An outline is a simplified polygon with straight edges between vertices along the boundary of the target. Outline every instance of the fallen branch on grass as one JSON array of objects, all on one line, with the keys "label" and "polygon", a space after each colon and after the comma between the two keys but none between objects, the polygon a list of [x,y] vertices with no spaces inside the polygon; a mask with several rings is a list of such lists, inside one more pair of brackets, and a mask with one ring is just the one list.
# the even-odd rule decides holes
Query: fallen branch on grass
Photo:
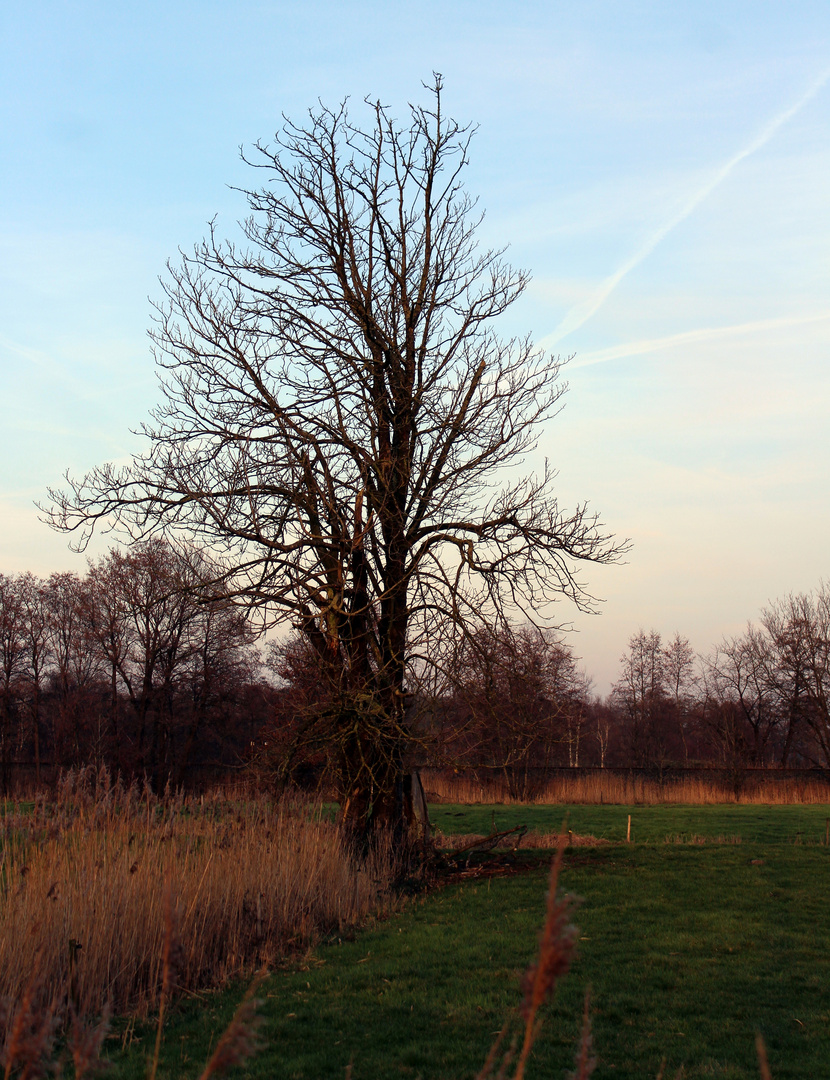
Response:
[{"label": "fallen branch on grass", "polygon": [[[492,833],[486,836],[474,836],[452,851],[445,853],[444,858],[455,861],[465,858],[469,858],[473,853],[488,853],[498,846],[508,846],[511,850],[515,851],[528,831],[528,826],[521,825],[510,829]],[[515,838],[512,842],[506,843],[509,838]]]}]

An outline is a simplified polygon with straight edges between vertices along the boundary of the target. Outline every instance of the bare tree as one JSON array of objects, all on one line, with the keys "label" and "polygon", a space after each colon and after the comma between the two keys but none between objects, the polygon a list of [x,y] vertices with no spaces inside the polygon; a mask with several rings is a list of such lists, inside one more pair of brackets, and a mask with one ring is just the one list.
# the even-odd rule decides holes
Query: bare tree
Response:
[{"label": "bare tree", "polygon": [[577,666],[572,650],[557,636],[530,626],[516,628],[482,627],[460,642],[453,673],[451,706],[452,716],[444,740],[443,756],[453,762],[488,769],[501,774],[512,797],[526,799],[545,768],[566,761],[569,766],[578,767],[580,743],[586,718],[586,702],[589,683]]},{"label": "bare tree", "polygon": [[704,662],[705,714],[727,764],[734,765],[743,757],[743,764],[767,765],[773,748],[773,738],[780,724],[781,716],[772,673],[773,659],[768,637],[750,624],[743,636],[725,639]]},{"label": "bare tree", "polygon": [[688,639],[675,632],[674,636],[663,649],[663,672],[666,695],[670,703],[675,725],[680,735],[683,748],[684,763],[689,764],[689,727],[694,714],[695,692],[697,688],[696,665],[696,655]]},{"label": "bare tree", "polygon": [[[87,747],[81,730],[88,727],[92,710],[99,714],[106,709],[105,679],[109,671],[108,656],[93,632],[100,625],[100,617],[93,617],[94,571],[85,580],[72,573],[51,574],[45,587],[48,615],[48,629],[53,695],[57,703],[50,722],[52,753],[56,763],[77,765],[85,763]],[[118,683],[110,677],[109,709],[111,721],[117,716]],[[114,742],[118,733],[114,730]]]},{"label": "bare tree", "polygon": [[248,163],[262,172],[268,186],[245,192],[250,208],[243,247],[221,242],[213,224],[207,239],[170,271],[154,334],[165,399],[144,431],[149,448],[127,467],[103,466],[52,497],[51,524],[80,534],[81,545],[99,522],[136,539],[172,527],[223,551],[234,594],[301,629],[324,662],[339,703],[329,719],[347,766],[341,797],[345,818],[358,829],[402,819],[405,675],[413,663],[430,661],[429,629],[433,621],[504,617],[513,610],[531,619],[563,593],[582,608],[593,603],[576,574],[577,562],[613,562],[621,549],[583,505],[569,512],[557,505],[551,469],[518,478],[508,473],[534,449],[541,424],[558,410],[562,393],[558,361],[533,349],[529,340],[500,341],[489,325],[523,292],[528,278],[476,244],[477,210],[460,183],[472,133],[443,114],[440,76],[435,79],[430,107],[412,107],[409,124],[401,127],[382,104],[370,105],[372,121],[365,129],[351,124],[346,107],[314,109],[305,127],[287,121],[273,148],[258,144]]},{"label": "bare tree", "polygon": [[626,730],[629,764],[640,766],[654,764],[655,757],[659,757],[666,698],[665,671],[665,656],[663,651],[661,635],[655,631],[647,633],[641,629],[629,639],[627,652],[619,659],[622,666],[621,678],[612,686],[612,699],[620,710]]},{"label": "bare tree", "polygon": [[192,754],[206,727],[213,726],[213,735],[227,705],[239,697],[244,687],[253,685],[260,663],[258,651],[252,649],[256,636],[245,613],[229,597],[210,585],[215,573],[210,561],[203,553],[191,549],[188,553],[187,565],[192,612],[187,622],[187,647],[184,651],[185,661],[180,667],[175,687],[177,703],[170,711],[181,718],[177,725],[178,745],[175,752],[175,779],[181,785],[189,765]]},{"label": "bare tree", "polygon": [[695,654],[688,640],[677,632],[667,644],[663,646],[661,635],[653,630],[647,633],[641,629],[629,639],[628,650],[621,658],[622,675],[612,689],[611,701],[621,721],[627,748],[629,764],[643,766],[662,766],[668,763],[689,759],[689,733],[695,713]]},{"label": "bare tree", "polygon": [[781,762],[786,765],[798,730],[808,733],[809,755],[815,763],[830,767],[830,587],[825,583],[812,593],[792,595],[773,604],[763,612],[761,622],[768,639],[768,647],[772,656],[769,679],[774,688],[786,726],[786,734]]},{"label": "bare tree", "polygon": [[265,667],[275,687],[271,719],[259,734],[254,752],[255,769],[265,782],[280,789],[290,782],[308,789],[340,790],[344,784],[344,772],[350,765],[342,759],[342,743],[332,738],[327,719],[336,703],[319,654],[305,634],[295,631],[287,636],[268,642],[265,652]]},{"label": "bare tree", "polygon": [[605,768],[611,736],[614,725],[614,711],[612,707],[596,698],[590,705],[590,713],[593,719],[593,729],[597,745],[599,768]]},{"label": "bare tree", "polygon": [[41,743],[42,699],[46,675],[51,662],[49,624],[49,609],[46,583],[27,572],[18,579],[18,585],[23,625],[25,648],[25,678],[28,715],[33,746],[36,784],[41,784]]},{"label": "bare tree", "polygon": [[[223,695],[222,683],[238,686],[242,668],[247,676],[248,660],[241,655],[251,642],[253,635],[244,615],[216,585],[216,570],[204,553],[185,544],[176,548],[157,537],[126,552],[115,549],[91,566],[83,592],[83,618],[110,680],[110,729],[99,733],[98,742],[118,743],[123,768],[146,770],[158,786],[171,778],[181,782],[184,768],[211,709]],[[130,735],[118,721],[121,692],[125,692],[132,711]]]}]

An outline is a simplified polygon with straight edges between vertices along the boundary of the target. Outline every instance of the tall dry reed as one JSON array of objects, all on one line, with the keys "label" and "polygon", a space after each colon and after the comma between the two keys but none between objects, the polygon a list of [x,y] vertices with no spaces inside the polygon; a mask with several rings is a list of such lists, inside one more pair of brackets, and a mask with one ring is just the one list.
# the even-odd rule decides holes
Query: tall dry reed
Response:
[{"label": "tall dry reed", "polygon": [[821,780],[799,777],[777,778],[760,774],[745,778],[738,790],[725,779],[689,775],[664,780],[632,774],[600,770],[584,772],[574,770],[574,775],[558,774],[521,799],[511,796],[507,784],[497,776],[480,778],[470,775],[448,776],[437,771],[425,771],[422,777],[428,800],[460,804],[492,803],[511,804],[612,804],[621,805],[644,804],[682,804],[701,805],[739,802],[745,804],[779,804],[830,803],[830,784]]},{"label": "tall dry reed", "polygon": [[335,826],[306,804],[155,797],[148,791],[111,782],[107,774],[88,771],[65,778],[56,800],[38,799],[30,812],[5,813],[0,828],[0,1000],[21,1002],[28,986],[36,987],[40,1005],[98,1015],[107,1001],[115,1012],[142,1011],[155,1002],[161,988],[167,897],[176,896],[176,938],[180,945],[175,964],[174,991],[220,984],[254,966],[268,965],[325,933],[344,929],[391,902],[391,886],[395,873],[389,846],[382,845],[360,862],[347,850]]}]

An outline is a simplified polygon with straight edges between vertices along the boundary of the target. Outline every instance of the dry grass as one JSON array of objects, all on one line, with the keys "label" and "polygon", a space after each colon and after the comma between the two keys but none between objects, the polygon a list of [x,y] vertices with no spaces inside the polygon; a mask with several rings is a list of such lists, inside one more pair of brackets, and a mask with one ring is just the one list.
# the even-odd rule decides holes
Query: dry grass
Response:
[{"label": "dry grass", "polygon": [[701,805],[739,802],[743,804],[801,804],[830,802],[830,784],[820,780],[798,777],[777,778],[762,772],[747,774],[737,799],[734,787],[726,781],[692,775],[677,779],[660,780],[610,770],[574,771],[573,775],[557,775],[535,789],[525,798],[512,798],[504,780],[494,776],[480,779],[470,775],[447,776],[438,771],[424,770],[422,777],[428,801],[458,804],[496,803],[505,804],[607,804],[612,805],[655,804],[682,804]]},{"label": "dry grass", "polygon": [[739,845],[743,842],[741,835],[731,834],[722,834],[715,836],[708,837],[703,835],[695,834],[688,836],[681,834],[670,834],[666,836],[665,843],[668,844],[702,846],[707,844],[712,845]]},{"label": "dry grass", "polygon": [[[48,1007],[57,1015],[99,1015],[107,1003],[115,1013],[143,1012],[158,999],[165,967],[170,973],[170,991],[194,991],[203,986],[217,986],[247,970],[268,965],[312,943],[321,934],[351,926],[388,903],[395,868],[387,844],[359,864],[346,849],[335,826],[302,804],[232,803],[218,799],[157,798],[135,787],[125,790],[104,773],[67,776],[56,801],[37,800],[33,812],[5,814],[0,832],[0,1000],[19,1004],[29,999],[30,1013]],[[165,957],[165,924],[175,919],[176,956]]]},{"label": "dry grass", "polygon": [[[507,836],[493,845],[493,850],[510,850],[523,849],[556,850],[560,837],[560,833],[545,833],[535,830],[527,830],[520,838]],[[471,848],[487,839],[484,835],[471,833],[455,834],[445,834],[439,830],[434,834],[433,841],[438,849],[444,851]],[[567,847],[594,847],[610,844],[609,840],[588,835],[580,835],[569,831],[566,835]]]}]

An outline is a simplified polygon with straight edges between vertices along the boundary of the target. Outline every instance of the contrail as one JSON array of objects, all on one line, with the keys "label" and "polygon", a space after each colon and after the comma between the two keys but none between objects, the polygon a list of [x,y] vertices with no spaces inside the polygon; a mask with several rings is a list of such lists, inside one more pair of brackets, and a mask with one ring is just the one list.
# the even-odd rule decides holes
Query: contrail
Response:
[{"label": "contrail", "polygon": [[630,356],[637,356],[665,349],[673,346],[732,337],[737,337],[752,333],[820,322],[830,320],[830,310],[816,314],[800,316],[788,316],[717,327],[701,328],[658,338],[639,340],[581,355],[569,365],[569,369],[590,366]]},{"label": "contrail", "polygon": [[711,192],[720,185],[738,164],[765,145],[779,129],[802,109],[830,79],[829,67],[793,105],[773,118],[758,135],[725,163],[700,190],[695,193],[676,215],[653,233],[641,247],[612,275],[606,280],[595,295],[587,301],[577,305],[569,311],[556,329],[538,344],[549,348],[581,326],[594,315],[621,281],[650,254],[667,235],[688,217]]}]

